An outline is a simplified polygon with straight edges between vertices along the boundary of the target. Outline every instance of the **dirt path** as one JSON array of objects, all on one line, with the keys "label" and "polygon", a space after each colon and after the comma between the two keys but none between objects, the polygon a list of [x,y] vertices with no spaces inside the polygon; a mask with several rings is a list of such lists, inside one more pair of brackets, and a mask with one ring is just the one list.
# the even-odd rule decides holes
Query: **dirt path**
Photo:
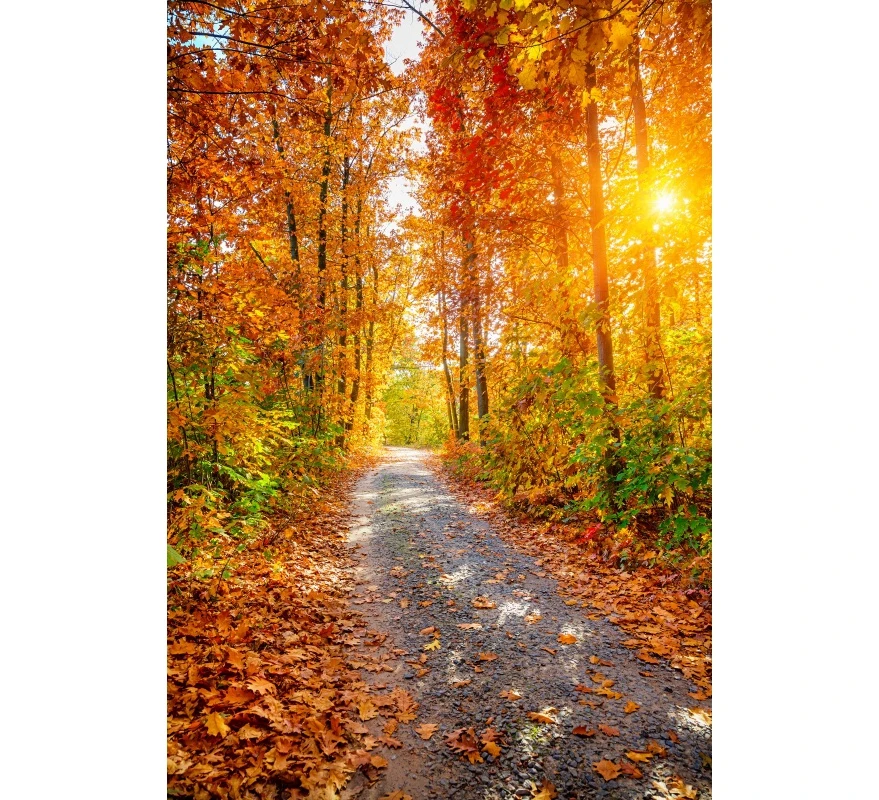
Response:
[{"label": "dirt path", "polygon": [[[694,704],[686,693],[694,689],[665,663],[648,668],[621,644],[626,634],[604,619],[591,620],[557,593],[556,582],[454,498],[428,466],[425,452],[389,447],[386,459],[356,484],[350,544],[359,563],[354,602],[367,621],[374,653],[383,651],[388,671],[369,675],[373,686],[406,689],[420,705],[416,719],[391,733],[403,746],[379,750],[390,763],[371,787],[362,776],[348,785],[344,797],[375,800],[400,789],[417,800],[432,798],[529,798],[548,780],[560,798],[627,798],[696,796],[696,792],[675,793],[675,776],[696,789],[700,798],[710,798],[711,728],[685,711]],[[464,733],[457,739],[463,749],[453,752],[444,739],[461,727],[487,737],[477,744]],[[625,772],[607,782],[592,767],[603,760],[622,766]],[[413,729],[429,722],[439,726],[428,741]],[[385,720],[378,717],[366,723],[378,738]],[[495,738],[502,751],[496,758],[483,745]],[[564,633],[577,639],[569,645],[558,640]],[[631,700],[639,708],[625,712]]]}]

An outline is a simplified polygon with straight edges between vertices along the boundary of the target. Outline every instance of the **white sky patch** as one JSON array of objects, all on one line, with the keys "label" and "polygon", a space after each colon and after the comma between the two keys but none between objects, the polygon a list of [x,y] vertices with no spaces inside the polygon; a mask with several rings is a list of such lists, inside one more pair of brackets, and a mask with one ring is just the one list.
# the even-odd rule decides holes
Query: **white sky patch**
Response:
[{"label": "white sky patch", "polygon": [[[407,59],[415,61],[419,58],[419,44],[423,42],[428,25],[412,11],[407,10],[403,19],[397,26],[385,46],[385,59],[394,75],[400,75],[405,69]],[[399,204],[403,215],[418,211],[418,205],[412,193],[413,186],[411,181],[404,176],[396,176],[389,181],[388,196],[389,203],[392,207]],[[411,0],[413,6],[428,16],[435,12],[432,0]],[[418,127],[413,115],[399,126],[403,131]],[[402,8],[402,1],[394,3]],[[416,147],[421,147],[419,142]]]}]

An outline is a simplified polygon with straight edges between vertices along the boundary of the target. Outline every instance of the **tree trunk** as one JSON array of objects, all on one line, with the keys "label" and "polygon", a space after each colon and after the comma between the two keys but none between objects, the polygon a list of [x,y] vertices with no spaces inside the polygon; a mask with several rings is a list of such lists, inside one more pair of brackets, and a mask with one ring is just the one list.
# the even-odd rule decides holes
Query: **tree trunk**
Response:
[{"label": "tree trunk", "polygon": [[481,287],[476,272],[476,260],[475,243],[472,228],[469,228],[465,235],[465,267],[464,272],[465,278],[466,294],[472,310],[472,325],[473,333],[475,385],[477,404],[477,413],[479,421],[479,437],[481,442],[483,436],[483,422],[488,413],[488,395],[485,371],[485,355],[482,331],[481,306]]},{"label": "tree trunk", "polygon": [[350,406],[345,429],[350,431],[353,425],[356,407],[359,397],[361,378],[361,338],[362,316],[364,301],[364,281],[361,273],[360,250],[360,228],[362,209],[362,199],[358,197],[356,207],[354,229],[355,251],[354,257],[355,273],[355,302],[356,320],[354,324],[353,344],[354,354],[354,373],[350,398]]},{"label": "tree trunk", "polygon": [[469,440],[469,424],[470,420],[469,407],[469,381],[467,373],[469,356],[468,349],[468,342],[469,334],[466,307],[463,297],[459,314],[459,400],[460,407],[459,412],[459,438],[463,440]]},{"label": "tree trunk", "polygon": [[[609,293],[607,271],[606,221],[604,203],[600,143],[598,127],[599,117],[597,105],[593,99],[587,107],[587,146],[590,198],[590,223],[592,238],[593,260],[594,298],[599,314],[596,335],[599,369],[606,401],[616,404],[616,387],[609,310]],[[590,90],[596,86],[595,64],[589,62],[586,69],[586,87]]]},{"label": "tree trunk", "polygon": [[[327,205],[331,167],[331,150],[330,145],[332,114],[332,83],[330,78],[328,82],[327,99],[328,103],[324,121],[323,131],[325,142],[325,153],[321,176],[319,199],[317,264],[318,280],[318,301],[319,321],[322,329],[324,322],[324,313],[326,305],[326,291],[324,274],[327,266],[327,236],[326,221]],[[316,378],[316,384],[322,387],[324,369],[322,331],[321,332],[321,363]]]},{"label": "tree trunk", "polygon": [[347,379],[346,370],[348,291],[348,268],[347,241],[348,236],[347,225],[348,207],[347,192],[350,176],[350,158],[346,155],[343,161],[341,192],[341,205],[340,236],[342,253],[340,261],[341,266],[339,314],[339,332],[338,337],[339,359],[338,393],[344,396],[347,390],[346,383]]},{"label": "tree trunk", "polygon": [[[656,252],[653,242],[653,232],[648,228],[645,232],[645,240],[640,257],[644,282],[644,307],[646,334],[645,341],[645,356],[648,372],[648,391],[655,399],[661,399],[665,394],[660,343],[660,306],[657,273]],[[640,53],[637,37],[631,47],[630,65],[632,74],[631,90],[634,118],[638,184],[642,219],[647,220],[650,182],[649,146],[648,129],[640,68]]]},{"label": "tree trunk", "polygon": [[447,410],[449,418],[450,429],[454,432],[456,438],[460,438],[460,433],[457,410],[451,373],[448,362],[447,353],[448,331],[444,291],[439,294],[442,335],[442,361],[445,378],[445,382],[447,395]]},{"label": "tree trunk", "polygon": [[372,280],[372,306],[367,328],[366,340],[365,389],[365,420],[371,420],[372,414],[374,386],[373,366],[374,334],[375,317],[378,306],[378,269],[373,256],[371,266]]}]

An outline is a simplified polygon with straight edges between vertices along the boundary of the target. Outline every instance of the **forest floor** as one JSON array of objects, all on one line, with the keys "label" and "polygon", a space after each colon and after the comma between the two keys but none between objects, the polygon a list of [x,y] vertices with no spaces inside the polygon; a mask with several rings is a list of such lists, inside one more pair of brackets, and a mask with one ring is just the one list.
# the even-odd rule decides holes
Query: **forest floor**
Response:
[{"label": "forest floor", "polygon": [[541,537],[539,531],[495,508],[477,489],[449,480],[430,453],[406,448],[388,448],[384,459],[360,478],[354,488],[349,544],[357,564],[351,602],[368,628],[354,646],[371,665],[369,690],[407,698],[410,712],[387,720],[368,709],[361,717],[387,763],[380,771],[357,772],[341,796],[361,800],[451,798],[490,800],[502,798],[710,798],[711,738],[710,685],[710,596],[659,584],[655,576],[580,564],[570,546]]},{"label": "forest floor", "polygon": [[356,474],[338,476],[299,517],[281,518],[242,551],[233,541],[212,557],[231,568],[198,578],[197,564],[183,563],[169,570],[168,621],[168,794],[176,798],[238,800],[392,800],[550,798],[709,798],[711,758],[710,592],[669,571],[643,568],[626,573],[577,543],[583,533],[515,517],[498,507],[488,490],[447,475],[439,459],[425,451],[389,447],[378,462]]}]

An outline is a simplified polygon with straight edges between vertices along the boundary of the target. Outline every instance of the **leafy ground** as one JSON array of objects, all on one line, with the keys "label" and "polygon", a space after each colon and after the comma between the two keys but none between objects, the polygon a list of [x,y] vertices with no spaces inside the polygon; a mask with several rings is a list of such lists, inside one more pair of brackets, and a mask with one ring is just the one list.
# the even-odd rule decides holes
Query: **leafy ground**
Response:
[{"label": "leafy ground", "polygon": [[270,562],[258,548],[248,552],[231,579],[216,584],[186,578],[181,564],[170,594],[170,676],[169,792],[179,797],[364,798],[609,798],[710,796],[710,599],[704,590],[686,587],[669,574],[646,570],[628,574],[605,566],[558,532],[506,516],[478,487],[451,481],[424,452],[396,448],[355,484],[341,483],[308,518],[274,542]]}]

